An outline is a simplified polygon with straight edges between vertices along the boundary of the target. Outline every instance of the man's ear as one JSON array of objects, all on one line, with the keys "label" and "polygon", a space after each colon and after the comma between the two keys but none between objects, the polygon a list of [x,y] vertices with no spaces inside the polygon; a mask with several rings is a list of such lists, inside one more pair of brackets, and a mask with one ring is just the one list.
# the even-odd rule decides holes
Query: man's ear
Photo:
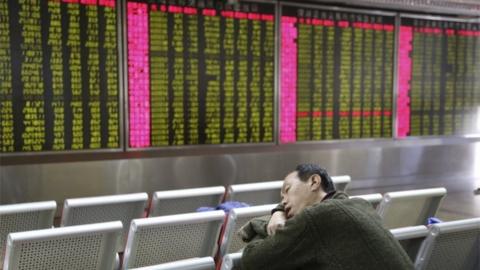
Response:
[{"label": "man's ear", "polygon": [[312,191],[319,191],[317,190],[321,189],[321,177],[317,174],[315,174],[311,176],[311,180],[310,187]]}]

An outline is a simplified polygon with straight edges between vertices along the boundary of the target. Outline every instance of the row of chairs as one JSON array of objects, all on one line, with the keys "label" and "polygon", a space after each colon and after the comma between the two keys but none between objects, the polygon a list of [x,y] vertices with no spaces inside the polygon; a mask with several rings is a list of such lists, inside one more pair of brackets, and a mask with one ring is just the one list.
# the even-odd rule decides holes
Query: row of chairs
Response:
[{"label": "row of chairs", "polygon": [[[283,184],[282,180],[270,181],[242,184],[231,185],[226,188],[222,186],[176,190],[160,191],[153,193],[151,207],[149,216],[158,216],[175,214],[193,212],[200,206],[206,206],[215,207],[220,203],[226,201],[237,201],[245,203],[251,206],[275,203],[280,201],[280,191]],[[332,176],[332,180],[337,190],[345,191],[348,185],[351,181],[351,177],[347,175]]]},{"label": "row of chairs", "polygon": [[[132,221],[123,265],[129,265],[129,259],[135,256],[135,252],[146,258],[154,258],[158,263],[203,255],[212,255],[216,249],[216,244],[212,244],[211,240],[215,241],[224,222],[224,211],[216,211],[217,218],[207,218],[201,213],[183,215],[167,216],[160,218],[136,219]],[[243,247],[243,242],[233,236],[239,227],[251,218],[269,214],[275,204],[271,205],[233,209],[225,223],[224,233],[219,244],[220,256],[237,251]],[[62,219],[62,225],[77,225],[66,219],[78,208],[82,216],[87,216],[90,223],[101,222],[118,208],[123,207],[127,209],[125,201],[115,203],[111,198],[92,198],[99,205],[101,211],[96,212],[92,204],[81,203],[83,199],[66,200],[64,215]],[[163,250],[174,250],[168,247],[173,243],[179,243],[174,239],[186,239],[181,243],[186,244],[179,249],[181,254],[190,248],[194,249],[191,243],[201,244],[202,249],[197,249],[197,256],[193,256],[195,251],[186,257],[176,257],[174,253],[159,256]],[[394,193],[387,194],[383,197],[379,194],[360,196],[374,204],[380,201],[394,202],[393,198],[405,198]],[[124,238],[130,224],[127,220],[122,223],[123,232],[120,236],[121,240],[117,244],[116,251],[122,251],[125,244]],[[435,190],[417,190],[408,192],[400,192],[400,194],[409,195],[414,199],[418,199],[422,193],[424,197]],[[54,209],[54,204],[40,203],[39,208],[43,210],[50,209],[49,218],[43,217],[39,220],[51,220],[46,227],[50,227]],[[149,265],[154,261],[142,261],[134,262],[131,265]],[[9,213],[14,213],[13,209],[19,210],[19,205],[12,205]],[[122,194],[134,202],[135,196]],[[34,206],[30,203],[27,211],[31,212]],[[107,203],[116,206],[110,209],[106,208]],[[202,235],[202,239],[192,240],[198,235]],[[420,209],[433,208],[417,205]],[[210,251],[206,253],[198,253],[198,250]],[[215,246],[212,250],[204,246]],[[116,219],[126,219],[123,215]],[[167,241],[162,246],[162,239]],[[155,251],[154,247],[163,249]],[[421,220],[416,217],[410,220]],[[215,211],[207,213],[214,215]],[[145,235],[144,230],[150,232]],[[79,217],[72,220],[81,220]],[[412,214],[412,209],[407,210]],[[141,212],[141,206],[137,212]],[[42,216],[41,212],[36,214]],[[154,255],[149,256],[148,252]]]},{"label": "row of chairs", "polygon": [[[467,219],[434,224],[427,227],[422,225],[394,229],[390,230],[393,235],[400,243],[414,264],[416,270],[475,270],[480,269],[480,218]],[[231,253],[224,256],[221,265],[221,270],[241,270],[241,262],[242,252]],[[197,269],[215,269],[213,268],[194,268]]]},{"label": "row of chairs", "polygon": [[[429,217],[435,216],[442,199],[446,194],[446,188],[435,188],[431,189],[425,189],[385,193],[383,197],[380,193],[355,196],[350,196],[350,198],[361,198],[370,202],[376,209],[386,227],[390,229],[411,226],[427,224]],[[220,247],[222,256],[239,250],[245,246],[242,240],[234,235],[239,230],[241,226],[253,218],[270,214],[270,212],[277,204],[269,204],[267,205],[233,209],[229,214],[225,224],[225,228]]]},{"label": "row of chairs", "polygon": [[[432,225],[428,227],[423,225],[392,229],[391,232],[400,243],[414,263],[416,270],[450,270],[454,269],[471,270],[480,269],[480,227],[480,218],[462,220],[446,222]],[[169,268],[152,267],[147,269],[153,270],[166,269],[215,270],[213,269],[230,270],[241,270],[241,262],[242,252],[226,254],[221,263],[220,268],[216,267],[212,257],[207,257],[169,263]],[[190,268],[176,268],[181,265],[188,265]]]},{"label": "row of chairs", "polygon": [[[71,199],[65,200],[60,226],[69,226],[121,220],[124,227],[124,237],[128,232],[128,227],[132,219],[144,217],[144,210],[147,204],[148,196],[144,193]],[[387,193],[383,196],[379,193],[359,196],[369,201],[377,209],[385,224],[389,228],[401,227],[424,224],[427,217],[434,216],[446,191],[444,188],[394,192]],[[149,217],[188,212],[193,212],[200,206],[208,202],[217,204],[223,187],[213,187],[211,188],[203,188],[155,192],[153,199]],[[0,232],[0,239],[5,239],[6,233],[23,230],[47,228],[52,226],[54,213],[56,209],[56,204],[53,200],[48,202],[33,203],[0,206],[0,214],[3,220],[10,220],[15,223],[19,222],[22,224],[3,228]],[[264,189],[257,189],[256,192],[266,192],[278,194],[279,187],[268,181],[269,190],[264,182],[259,184]],[[242,192],[229,194],[243,194],[245,190],[244,185],[239,185]],[[124,238],[119,247],[120,252],[126,241]],[[268,213],[263,206],[255,209]],[[251,187],[258,184],[246,184]],[[28,221],[28,219],[36,219],[36,221]],[[248,189],[254,193],[253,189]]]},{"label": "row of chairs", "polygon": [[[110,222],[10,233],[7,240],[3,270],[34,269],[116,269],[120,267],[120,260],[117,254],[119,246],[122,242],[123,226],[120,221]],[[220,234],[225,218],[225,212],[221,210],[207,212],[193,213],[138,219],[132,220],[122,263],[122,269],[133,269],[198,257],[213,257],[218,249],[217,240]]]},{"label": "row of chairs", "polygon": [[[125,246],[127,233],[132,219],[141,217],[148,197],[145,193],[133,194],[76,199],[69,199],[65,201],[64,211],[62,217],[61,226],[67,226],[118,220],[122,220],[123,224],[123,232],[121,236],[121,240],[117,246],[117,251],[121,252]],[[20,219],[25,219],[30,213],[33,217],[29,219],[35,219],[35,215],[39,217],[39,222],[45,224],[41,226],[36,225],[29,229],[31,230],[42,228],[48,228],[52,226],[52,218],[56,207],[55,202],[43,202],[36,206],[34,204],[14,205],[0,206],[0,220],[8,220],[8,215],[2,217],[2,208],[5,213],[17,213],[9,216],[15,220],[8,222],[3,222],[4,224],[21,223]],[[230,213],[231,216],[235,215],[235,218],[229,217],[226,222],[223,240],[220,244],[221,255],[238,250],[243,243],[231,235],[236,231],[239,227],[249,219],[255,216],[268,214],[273,207],[273,205],[240,209],[236,209]],[[432,200],[428,196],[437,193],[433,190],[413,190],[415,191],[400,192],[398,196],[394,193],[388,193],[383,196],[380,194],[373,194],[360,196],[368,200],[374,205],[382,205],[383,200],[389,203],[394,203],[397,199],[409,201],[407,197],[413,198],[418,197],[419,198],[423,196],[423,203],[431,204]],[[203,188],[201,189],[191,189],[186,192],[182,190],[159,192],[170,196],[162,196],[154,195],[154,201],[160,202],[160,198],[167,197],[171,201],[175,201],[174,193],[181,195],[180,200],[198,197],[200,192],[211,193],[212,188]],[[279,182],[276,181],[257,184],[245,184],[248,185],[260,185],[264,188],[259,191],[279,194],[280,185],[269,190],[264,187],[268,186],[273,187],[272,183]],[[432,209],[435,207],[430,206],[426,207],[417,202],[418,209]],[[21,228],[14,225],[15,229],[23,230],[27,230],[30,228]],[[28,221],[27,227],[36,222]],[[445,189],[440,189],[441,193],[445,194]],[[405,215],[401,214],[402,219],[405,220]],[[4,232],[16,231],[6,229]],[[406,210],[411,213],[413,209],[407,209]],[[418,216],[411,219],[419,220]],[[2,233],[2,228],[0,228],[0,237]],[[200,195],[208,197],[205,193]],[[390,207],[392,212],[396,209]],[[35,212],[37,206],[39,211]],[[231,242],[227,241],[229,239],[233,240]],[[383,209],[382,206],[377,209]]]},{"label": "row of chairs", "polygon": [[[269,182],[232,185],[227,188],[221,186],[153,192],[148,215],[150,217],[193,212],[200,206],[208,206],[213,207],[225,200],[240,200],[251,205],[261,204],[263,200],[279,201],[279,195],[282,181],[267,181]],[[126,241],[126,237],[131,220],[147,216],[145,210],[148,203],[148,194],[144,193],[69,199],[65,200],[60,222],[60,226],[69,226],[105,222],[118,220],[122,221],[123,227],[122,238],[118,245],[118,251],[123,251]],[[4,250],[5,239],[8,233],[22,231],[51,228],[53,224],[53,220],[57,205],[55,201],[6,205],[0,205],[0,251]],[[350,176],[333,176],[333,180],[337,188],[344,190],[350,181]],[[0,268],[2,265],[3,251],[0,255]],[[252,197],[253,192],[259,196]]]},{"label": "row of chairs", "polygon": [[[120,259],[117,254],[121,244],[124,229],[122,222],[118,221],[110,222],[10,233],[7,238],[3,270],[35,269],[118,269],[120,265]],[[122,269],[131,269],[190,258],[214,256],[217,249],[216,241],[225,217],[224,211],[219,210],[208,212],[183,214],[150,218],[134,219],[131,224],[123,259]]]},{"label": "row of chairs", "polygon": [[[214,255],[216,241],[214,235],[218,235],[224,215],[222,211],[215,211],[133,220],[123,261],[123,269],[215,269]],[[5,269],[114,269],[119,266],[116,257],[116,248],[121,237],[122,227],[121,221],[15,233],[9,234],[6,254]],[[468,270],[479,269],[479,260],[480,218],[447,222],[432,225],[428,228],[424,226],[407,227],[390,230],[397,240],[398,239],[410,257],[415,263],[415,269],[463,269]],[[239,269],[240,253],[230,253],[223,256],[221,270]],[[39,268],[38,265],[45,265],[45,268]]]}]

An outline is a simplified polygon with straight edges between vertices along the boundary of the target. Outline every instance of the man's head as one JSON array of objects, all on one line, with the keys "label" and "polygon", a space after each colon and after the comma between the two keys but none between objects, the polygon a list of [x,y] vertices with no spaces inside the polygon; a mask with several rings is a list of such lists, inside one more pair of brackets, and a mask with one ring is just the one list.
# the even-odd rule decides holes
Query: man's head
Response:
[{"label": "man's head", "polygon": [[281,193],[282,199],[282,203],[285,207],[285,212],[288,219],[299,213],[306,207],[322,200],[325,195],[335,190],[334,185],[326,170],[315,164],[302,164],[297,166],[295,170],[287,175],[284,181]]}]

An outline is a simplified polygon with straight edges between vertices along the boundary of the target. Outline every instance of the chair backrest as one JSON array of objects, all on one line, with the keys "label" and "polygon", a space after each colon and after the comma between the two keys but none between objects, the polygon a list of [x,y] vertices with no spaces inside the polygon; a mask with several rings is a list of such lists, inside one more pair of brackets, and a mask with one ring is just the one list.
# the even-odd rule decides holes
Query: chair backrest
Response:
[{"label": "chair backrest", "polygon": [[236,253],[234,253],[228,254],[224,256],[222,261],[221,268],[220,270],[241,270],[241,261],[242,253],[240,252]]},{"label": "chair backrest", "polygon": [[418,253],[415,263],[415,269],[422,270],[428,269],[443,270],[459,269],[466,270],[476,270],[480,269],[480,218],[469,219],[435,224],[430,227],[430,230]]},{"label": "chair backrest", "polygon": [[[283,184],[283,179],[278,181],[270,181],[253,183],[232,185],[228,187],[227,198],[229,200],[244,202],[252,206],[257,205],[262,205],[275,203],[279,203],[281,199],[280,195],[280,191]],[[335,185],[337,190],[344,191],[346,187],[351,180],[350,176],[346,175],[341,176],[331,176],[332,180]]]},{"label": "chair backrest", "polygon": [[61,222],[61,226],[65,226],[80,225],[121,220],[123,226],[123,232],[122,239],[119,244],[118,250],[123,251],[131,220],[134,219],[143,217],[148,199],[147,193],[136,193],[130,194],[92,197],[69,199],[65,200]]},{"label": "chair backrest", "polygon": [[278,181],[272,181],[232,185],[228,187],[227,199],[231,201],[237,201],[244,202],[250,205],[262,205],[266,204],[279,203],[281,199],[280,196],[280,191],[284,182],[280,180]]},{"label": "chair backrest", "polygon": [[154,265],[186,259],[200,257],[214,256],[217,248],[217,241],[221,227],[225,218],[225,213],[221,210],[216,211],[183,214],[140,219],[136,219],[132,221],[124,256],[123,269],[129,269]]},{"label": "chair backrest", "polygon": [[157,216],[178,214],[195,212],[198,208],[203,206],[214,207],[218,205],[222,200],[225,193],[225,186],[216,186],[214,187],[188,189],[184,189],[164,191],[158,191],[153,194],[152,203],[149,216]]},{"label": "chair backrest", "polygon": [[8,236],[4,267],[4,270],[18,270],[37,269],[41,270],[54,269],[79,269],[110,270],[114,267],[117,245],[122,232],[122,224],[120,221],[112,222],[41,230],[13,233]]},{"label": "chair backrest", "polygon": [[347,188],[351,181],[351,177],[348,175],[342,175],[340,176],[332,176],[331,178],[336,188],[336,190],[341,191],[346,191]]},{"label": "chair backrest", "polygon": [[375,208],[376,209],[383,198],[382,194],[378,193],[372,193],[374,194],[358,195],[354,196],[350,196],[350,198],[360,198],[365,200],[371,203],[373,208]]},{"label": "chair backrest", "polygon": [[0,205],[0,269],[2,268],[3,262],[3,257],[5,253],[5,244],[9,233],[16,232],[50,228],[53,226],[54,215],[57,206],[55,201],[45,201],[43,202],[27,203],[4,205]]},{"label": "chair backrest", "polygon": [[411,190],[407,191],[393,192],[385,193],[383,199],[376,210],[382,219],[385,226],[390,229],[404,227],[422,225],[426,225],[428,217],[433,217],[437,211],[443,198],[446,194],[446,188],[433,188],[431,189]]},{"label": "chair backrest", "polygon": [[215,270],[215,260],[211,257],[204,257],[200,258],[196,258],[181,260],[173,262],[162,264],[157,265],[138,268],[130,268],[130,270]]},{"label": "chair backrest", "polygon": [[236,233],[246,223],[253,218],[268,215],[270,215],[271,211],[277,204],[271,204],[269,205],[255,206],[251,207],[239,208],[232,209],[229,213],[225,226],[224,232],[221,241],[220,251],[221,255],[237,252],[247,245],[240,238]]},{"label": "chair backrest", "polygon": [[428,229],[426,226],[421,225],[415,226],[399,228],[390,230],[390,231],[394,236],[400,243],[405,251],[412,261],[415,261],[419,249],[421,245],[426,237],[428,233]]}]

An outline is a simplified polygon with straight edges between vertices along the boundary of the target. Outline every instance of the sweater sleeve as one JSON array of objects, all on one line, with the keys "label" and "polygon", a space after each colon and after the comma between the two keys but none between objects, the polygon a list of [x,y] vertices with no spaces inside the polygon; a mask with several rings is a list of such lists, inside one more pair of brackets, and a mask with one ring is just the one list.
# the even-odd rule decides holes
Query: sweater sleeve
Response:
[{"label": "sweater sleeve", "polygon": [[274,207],[271,211],[272,216],[275,212],[280,211],[284,212],[285,210],[284,205],[280,203],[281,204],[278,204],[275,208]]},{"label": "sweater sleeve", "polygon": [[301,214],[287,221],[284,227],[278,230],[276,234],[259,240],[255,240],[249,243],[244,249],[242,257],[242,269],[246,270],[267,269],[271,270],[290,269],[295,269],[305,263],[308,258],[304,258],[307,252],[300,250],[300,246],[305,246],[305,241],[310,241],[307,232],[306,217]]},{"label": "sweater sleeve", "polygon": [[243,225],[237,233],[237,237],[238,235],[242,240],[242,241],[247,243],[250,242],[255,239],[262,239],[268,236],[268,234],[266,228],[270,218],[270,216],[262,216],[264,217],[255,218]]}]

